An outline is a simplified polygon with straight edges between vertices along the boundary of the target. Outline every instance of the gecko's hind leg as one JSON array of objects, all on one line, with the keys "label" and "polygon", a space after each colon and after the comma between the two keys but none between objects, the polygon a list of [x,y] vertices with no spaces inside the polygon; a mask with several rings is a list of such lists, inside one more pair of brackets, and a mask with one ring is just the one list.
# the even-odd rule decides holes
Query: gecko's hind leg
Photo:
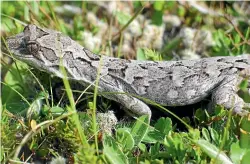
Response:
[{"label": "gecko's hind leg", "polygon": [[225,79],[225,80],[222,85],[219,86],[212,94],[212,103],[215,105],[221,105],[225,107],[227,109],[233,109],[233,111],[237,114],[241,115],[245,115],[249,113],[246,109],[250,109],[250,103],[245,103],[243,99],[237,94],[239,81],[238,77],[233,77],[235,78]]}]

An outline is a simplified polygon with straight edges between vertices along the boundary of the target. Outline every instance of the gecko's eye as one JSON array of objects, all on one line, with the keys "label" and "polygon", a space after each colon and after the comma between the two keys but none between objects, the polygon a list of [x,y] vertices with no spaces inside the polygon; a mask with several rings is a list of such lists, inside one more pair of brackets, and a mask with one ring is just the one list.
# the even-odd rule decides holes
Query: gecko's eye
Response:
[{"label": "gecko's eye", "polygon": [[35,54],[40,50],[40,45],[35,41],[28,41],[26,45],[27,46],[27,50],[30,52],[28,53]]}]

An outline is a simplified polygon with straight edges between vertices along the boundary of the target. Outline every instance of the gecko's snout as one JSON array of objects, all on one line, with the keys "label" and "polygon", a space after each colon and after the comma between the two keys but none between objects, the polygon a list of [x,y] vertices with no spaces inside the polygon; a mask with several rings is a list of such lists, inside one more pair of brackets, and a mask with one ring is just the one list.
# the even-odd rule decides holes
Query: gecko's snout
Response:
[{"label": "gecko's snout", "polygon": [[21,48],[19,47],[24,45],[24,33],[20,33],[20,34],[15,35],[7,38],[7,44],[10,49],[11,50]]},{"label": "gecko's snout", "polygon": [[23,32],[16,35],[12,36],[11,36],[7,38],[7,45],[11,53],[16,56],[24,56],[29,55],[31,54],[27,48],[28,48],[27,45],[27,39],[29,38],[25,37],[25,36]]}]

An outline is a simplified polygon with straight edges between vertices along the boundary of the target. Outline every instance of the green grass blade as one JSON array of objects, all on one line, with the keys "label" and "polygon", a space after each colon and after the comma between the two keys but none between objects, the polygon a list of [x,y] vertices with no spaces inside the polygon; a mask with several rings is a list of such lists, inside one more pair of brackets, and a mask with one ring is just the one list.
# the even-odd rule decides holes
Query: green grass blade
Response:
[{"label": "green grass blade", "polygon": [[94,133],[95,141],[95,145],[97,154],[99,154],[98,151],[98,142],[97,129],[96,114],[96,102],[97,100],[98,86],[100,78],[100,73],[102,65],[102,56],[101,56],[98,68],[97,73],[96,81],[94,91],[93,103],[92,118],[92,122],[93,128],[92,126]]},{"label": "green grass blade", "polygon": [[73,97],[72,91],[70,87],[70,85],[66,75],[67,75],[65,68],[61,65],[64,65],[62,64],[62,60],[60,60],[60,70],[64,76],[63,81],[67,95],[69,99],[70,103],[70,107],[66,109],[70,110],[69,111],[69,112],[73,112],[74,114],[72,115],[72,119],[75,124],[83,146],[87,148],[89,148],[90,147],[88,143],[82,127],[80,122],[79,117],[76,111],[75,104]]}]

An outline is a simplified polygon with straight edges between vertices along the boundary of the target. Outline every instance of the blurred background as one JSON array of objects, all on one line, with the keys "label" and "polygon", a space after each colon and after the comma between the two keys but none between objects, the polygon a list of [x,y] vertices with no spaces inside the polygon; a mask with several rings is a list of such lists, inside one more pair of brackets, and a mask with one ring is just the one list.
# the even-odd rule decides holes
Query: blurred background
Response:
[{"label": "blurred background", "polygon": [[[151,2],[130,1],[130,2],[104,2],[83,2],[78,1],[68,2],[59,2],[44,1],[28,2],[22,1],[10,2],[4,1],[2,4],[2,11],[1,15],[2,19],[1,36],[5,37],[23,31],[24,25],[32,23],[40,26],[58,30],[70,36],[72,39],[76,40],[86,48],[96,53],[102,53],[111,56],[129,59],[148,60],[169,60],[194,59],[211,56],[237,55],[249,51],[249,41],[250,5],[248,2],[195,2],[173,1],[167,2],[163,1]],[[155,55],[151,56],[145,49],[150,49],[159,53],[160,57]]]}]

